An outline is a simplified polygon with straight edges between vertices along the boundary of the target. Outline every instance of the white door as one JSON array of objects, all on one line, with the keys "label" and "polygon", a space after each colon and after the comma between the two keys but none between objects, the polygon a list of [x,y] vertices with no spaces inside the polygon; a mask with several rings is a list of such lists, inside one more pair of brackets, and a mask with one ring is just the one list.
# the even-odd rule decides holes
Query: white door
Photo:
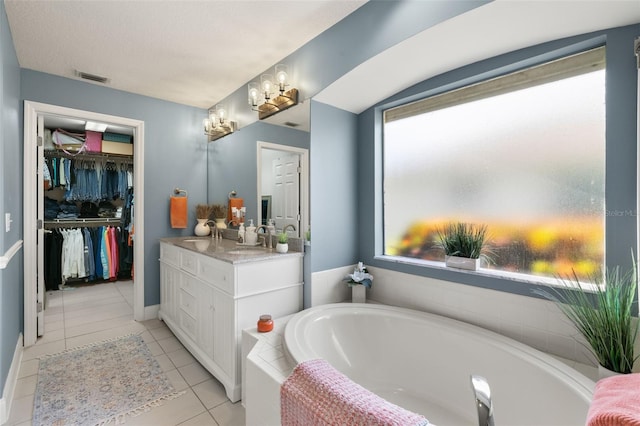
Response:
[{"label": "white door", "polygon": [[[43,177],[44,157],[44,117],[41,115],[37,115],[37,143],[35,143],[37,150],[37,189],[36,193],[37,217],[37,235],[36,239],[37,253],[37,281],[36,285],[37,327],[37,336],[44,336],[44,314],[45,304],[44,298],[45,294],[44,271],[44,181]],[[31,191],[25,191],[26,194]]]},{"label": "white door", "polygon": [[275,220],[276,227],[281,229],[290,224],[295,226],[295,232],[287,232],[292,236],[300,236],[300,156],[297,154],[284,154],[273,160],[274,192],[272,199],[272,215]]}]

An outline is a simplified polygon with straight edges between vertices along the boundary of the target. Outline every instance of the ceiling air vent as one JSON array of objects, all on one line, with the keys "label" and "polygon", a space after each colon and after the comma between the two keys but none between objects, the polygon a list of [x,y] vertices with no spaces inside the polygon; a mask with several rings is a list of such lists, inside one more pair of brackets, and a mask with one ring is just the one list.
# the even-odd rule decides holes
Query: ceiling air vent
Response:
[{"label": "ceiling air vent", "polygon": [[109,79],[105,77],[80,71],[76,71],[76,75],[81,78],[87,80],[99,83],[105,84],[109,82]]},{"label": "ceiling air vent", "polygon": [[294,123],[294,122],[287,121],[287,122],[282,123],[286,126],[294,128],[299,126],[299,124],[298,123]]}]

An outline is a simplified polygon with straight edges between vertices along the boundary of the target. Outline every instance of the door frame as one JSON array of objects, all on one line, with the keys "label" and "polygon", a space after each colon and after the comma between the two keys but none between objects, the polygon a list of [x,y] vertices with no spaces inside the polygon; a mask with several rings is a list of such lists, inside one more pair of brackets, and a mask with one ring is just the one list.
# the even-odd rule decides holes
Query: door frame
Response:
[{"label": "door frame", "polygon": [[300,174],[300,224],[301,222],[299,237],[303,239],[310,225],[309,208],[309,150],[305,148],[301,148],[268,142],[262,141],[257,141],[257,183],[256,187],[257,191],[257,223],[261,224],[262,186],[261,182],[262,170],[262,149],[267,149],[280,151],[292,154],[296,154],[300,156],[300,165],[301,169]]},{"label": "door frame", "polygon": [[[33,193],[28,188],[36,188],[38,178],[34,172],[34,164],[38,164],[37,133],[37,116],[42,115],[51,115],[102,122],[115,125],[131,127],[134,132],[134,186],[136,194],[134,223],[135,231],[135,240],[139,242],[134,245],[134,293],[133,298],[134,320],[141,321],[145,319],[144,310],[144,197],[140,196],[144,191],[144,122],[138,120],[24,100],[24,152],[23,156],[24,194]],[[44,230],[37,230],[38,206],[36,197],[25,197],[23,206],[24,274],[24,346],[34,345],[37,339],[37,274],[38,264],[37,233]]]}]

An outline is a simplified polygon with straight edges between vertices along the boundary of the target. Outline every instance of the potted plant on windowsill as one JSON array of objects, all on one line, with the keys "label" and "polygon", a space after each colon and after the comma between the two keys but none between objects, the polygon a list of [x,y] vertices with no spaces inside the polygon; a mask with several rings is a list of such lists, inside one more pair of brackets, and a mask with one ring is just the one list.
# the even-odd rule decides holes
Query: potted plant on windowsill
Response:
[{"label": "potted plant on windowsill", "polygon": [[544,290],[536,290],[535,292],[556,303],[559,308],[586,340],[588,347],[597,359],[601,378],[613,373],[626,374],[631,373],[635,361],[638,357],[634,352],[635,341],[638,333],[638,320],[633,318],[632,309],[637,287],[637,265],[634,260],[633,268],[626,273],[622,273],[619,267],[607,270],[604,276],[606,282],[602,283],[601,275],[593,275],[590,279],[595,285],[593,291],[580,282],[575,272],[568,278],[559,278],[563,287],[549,287]]},{"label": "potted plant on windowsill", "polygon": [[287,232],[283,232],[278,235],[278,241],[276,245],[276,252],[281,253],[287,253],[288,251],[288,235],[285,233]]},{"label": "potted plant on windowsill", "polygon": [[443,229],[438,231],[438,243],[443,249],[445,253],[445,262],[446,266],[462,269],[471,270],[479,270],[481,258],[490,261],[490,255],[488,247],[486,246],[487,238],[487,225],[478,225],[460,222],[451,222]]}]

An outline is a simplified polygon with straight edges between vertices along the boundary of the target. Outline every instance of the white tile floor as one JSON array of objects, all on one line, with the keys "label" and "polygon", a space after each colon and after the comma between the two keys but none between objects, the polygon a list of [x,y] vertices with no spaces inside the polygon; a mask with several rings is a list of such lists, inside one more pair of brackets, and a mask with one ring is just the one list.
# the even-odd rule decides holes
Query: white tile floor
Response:
[{"label": "white tile floor", "polygon": [[245,424],[245,412],[240,402],[234,404],[229,401],[222,385],[191,356],[162,321],[156,320],[133,322],[133,286],[131,280],[80,287],[47,293],[47,308],[45,312],[45,335],[34,345],[25,349],[9,420],[6,425],[31,425],[34,396],[37,380],[39,356],[52,353],[136,332],[141,335],[176,390],[185,390],[186,394],[137,417],[127,417],[126,426],[147,425],[161,426],[178,425],[206,425],[233,426]]}]

